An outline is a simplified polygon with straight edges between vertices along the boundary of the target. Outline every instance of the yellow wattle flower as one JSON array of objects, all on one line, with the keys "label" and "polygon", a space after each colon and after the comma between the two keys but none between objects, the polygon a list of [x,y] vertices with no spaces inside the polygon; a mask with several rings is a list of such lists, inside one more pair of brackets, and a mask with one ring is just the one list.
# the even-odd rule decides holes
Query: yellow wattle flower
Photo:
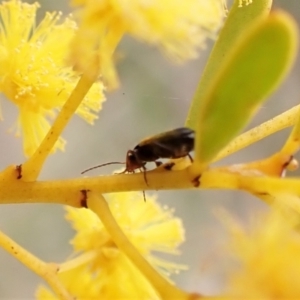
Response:
[{"label": "yellow wattle flower", "polygon": [[272,211],[259,216],[255,219],[255,223],[247,230],[232,219],[226,222],[232,237],[230,244],[231,255],[238,266],[238,267],[230,271],[228,278],[228,286],[226,296],[231,299],[300,299],[300,277],[298,276],[300,267],[300,254],[299,214],[290,214],[288,218],[284,217],[276,208],[272,208]]},{"label": "yellow wattle flower", "polygon": [[[95,281],[94,276],[86,266],[82,266],[77,268],[70,271],[59,274],[59,278],[64,284],[64,285],[68,291],[72,291],[72,296],[76,295],[76,300],[99,299],[106,299],[104,298],[99,298],[99,292],[101,289],[101,283]],[[44,286],[39,286],[35,294],[36,299],[43,300],[47,299],[48,300],[58,300],[59,298],[50,290]]]},{"label": "yellow wattle flower", "polygon": [[[67,214],[66,218],[71,222],[76,233],[71,242],[76,253],[82,254],[74,259],[68,269],[59,274],[61,280],[71,294],[79,299],[159,299],[158,294],[149,282],[126,256],[123,252],[119,250],[109,235],[96,214],[88,209],[77,209],[66,206]],[[107,196],[110,208],[116,220],[131,241],[145,258],[156,268],[167,276],[184,268],[177,264],[168,262],[153,255],[153,251],[166,253],[177,254],[177,248],[184,239],[184,233],[180,219],[174,217],[171,209],[161,208],[154,198],[147,195],[147,203],[145,204],[141,193],[120,193]],[[44,299],[52,293],[40,286],[37,293],[39,299]],[[80,285],[81,280],[85,283]]]},{"label": "yellow wattle flower", "polygon": [[[68,18],[60,22],[61,14],[56,12],[46,14],[38,26],[35,21],[38,4],[30,4],[15,0],[5,2],[0,5],[0,90],[19,110],[19,117],[14,129],[17,135],[23,134],[23,141],[24,153],[28,156],[32,155],[50,128],[49,121],[55,117],[58,110],[62,107],[79,80],[79,75],[66,65],[66,59],[69,53],[70,43],[77,29],[75,22]],[[104,100],[102,83],[97,82],[92,88],[77,111],[77,114],[91,124],[97,117],[95,113],[99,111]],[[63,150],[65,142],[60,138],[56,144],[56,148]]]},{"label": "yellow wattle flower", "polygon": [[[118,253],[110,254],[103,254],[103,261],[105,261],[105,267],[97,272],[93,271],[87,266],[81,266],[59,274],[59,278],[71,295],[77,300],[98,299],[113,300],[120,299],[124,300],[141,299],[145,299],[157,300],[161,299],[151,285],[141,274],[138,269],[134,267],[124,254],[114,251]],[[50,290],[43,286],[39,286],[35,294],[37,300],[59,300],[59,298]]]},{"label": "yellow wattle flower", "polygon": [[[180,218],[173,217],[171,209],[164,209],[156,202],[154,197],[147,196],[147,204],[141,201],[142,197],[141,193],[119,193],[107,196],[110,209],[116,220],[119,225],[130,240],[147,259],[154,262],[158,268],[166,265],[164,261],[154,257],[151,252],[156,251],[173,254],[178,254],[177,247],[184,241],[184,232]],[[109,249],[113,243],[106,230],[97,216],[90,210],[67,207],[67,219],[71,221],[77,233],[71,242],[75,251],[90,251],[99,250],[103,251],[107,244]],[[177,270],[178,266],[170,264],[166,267],[160,270],[169,273]],[[94,265],[97,265],[97,260]],[[99,267],[102,267],[101,262]]]},{"label": "yellow wattle flower", "polygon": [[152,0],[148,1],[138,0],[127,1],[121,0],[112,1],[108,0],[71,0],[72,5],[78,9],[76,13],[79,20],[79,29],[73,42],[71,61],[82,71],[88,72],[86,61],[87,56],[92,61],[94,55],[98,56],[101,67],[101,72],[110,86],[114,87],[117,83],[117,77],[112,56],[120,41],[125,34],[127,34],[137,39],[155,46],[161,49],[172,59],[176,61],[181,61],[196,57],[198,48],[204,47],[206,38],[213,35],[219,28],[222,22],[224,15],[222,0],[188,0],[184,1],[178,0]]}]

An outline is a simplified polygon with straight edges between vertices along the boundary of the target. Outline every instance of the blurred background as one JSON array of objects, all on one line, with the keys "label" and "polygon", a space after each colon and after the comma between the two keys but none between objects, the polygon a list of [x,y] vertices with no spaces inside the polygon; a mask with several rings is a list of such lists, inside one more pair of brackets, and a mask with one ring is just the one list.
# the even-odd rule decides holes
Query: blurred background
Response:
[{"label": "blurred background", "polygon": [[[79,177],[82,170],[104,162],[124,160],[127,149],[132,149],[140,140],[148,136],[184,125],[190,102],[210,51],[213,41],[209,42],[206,50],[201,53],[199,58],[180,66],[170,63],[158,50],[126,37],[118,49],[122,57],[118,65],[121,86],[117,91],[106,94],[107,99],[94,128],[75,116],[62,135],[67,141],[66,152],[53,154],[46,162],[40,180],[48,180]],[[220,207],[224,208],[246,225],[252,216],[269,208],[261,201],[243,192],[201,190],[197,191],[157,191],[159,203],[175,208],[175,215],[182,219],[186,230],[186,241],[180,248],[182,255],[174,260],[189,266],[189,270],[171,278],[183,289],[209,295],[216,294],[224,289],[224,281],[229,263],[224,251],[228,237],[225,229],[215,213],[216,209]],[[46,261],[62,262],[73,252],[69,242],[74,233],[69,224],[64,219],[64,208],[60,205],[51,205],[22,204],[18,205],[1,205],[0,210],[0,229],[31,252]],[[0,248],[0,299],[32,299],[38,285],[44,282],[41,279]],[[299,58],[290,75],[272,97],[266,102],[248,128],[253,127],[300,103],[300,63]],[[4,169],[7,165],[23,163],[24,159],[21,140],[13,137],[8,131],[18,115],[15,107],[5,100],[1,100],[4,119],[0,128],[1,153],[0,168]],[[289,133],[290,128],[273,135],[258,143],[223,160],[220,164],[240,163],[267,157],[281,147]],[[299,25],[300,17],[300,0],[274,0],[274,9],[284,9],[294,16]],[[41,1],[41,8],[38,13],[43,16],[45,11],[60,10],[68,14],[68,1]],[[109,174],[114,168],[105,167],[90,174]],[[299,172],[294,172],[291,176],[300,176]]]}]

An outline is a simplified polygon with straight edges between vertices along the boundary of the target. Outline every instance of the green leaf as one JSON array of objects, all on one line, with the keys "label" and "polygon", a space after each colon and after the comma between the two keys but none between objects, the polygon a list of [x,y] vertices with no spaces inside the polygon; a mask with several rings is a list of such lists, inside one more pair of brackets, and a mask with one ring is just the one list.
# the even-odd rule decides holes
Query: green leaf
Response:
[{"label": "green leaf", "polygon": [[297,26],[291,17],[284,12],[278,11],[273,13],[268,18],[260,18],[255,22],[245,29],[245,33],[232,45],[232,49],[227,55],[227,59],[220,65],[220,69],[217,75],[209,86],[201,101],[196,129],[196,154],[195,161],[204,164],[209,163],[223,147],[235,137],[238,133],[247,123],[262,103],[279,84],[284,78],[291,66],[295,58],[297,50]]},{"label": "green leaf", "polygon": [[227,54],[232,48],[237,39],[246,31],[250,24],[257,20],[259,18],[266,18],[269,14],[270,9],[272,4],[272,0],[255,0],[251,5],[239,7],[239,0],[235,0],[223,27],[213,48],[198,86],[187,117],[186,126],[193,129],[197,127],[200,112],[199,108],[202,102],[202,99],[208,88],[220,70],[220,66],[227,56]]}]

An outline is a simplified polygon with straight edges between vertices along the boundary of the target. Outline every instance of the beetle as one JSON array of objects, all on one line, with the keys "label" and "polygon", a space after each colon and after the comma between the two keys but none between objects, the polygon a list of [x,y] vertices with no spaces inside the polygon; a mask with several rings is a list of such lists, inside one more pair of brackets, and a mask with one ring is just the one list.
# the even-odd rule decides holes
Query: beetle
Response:
[{"label": "beetle", "polygon": [[[147,181],[145,173],[146,169],[145,165],[149,162],[154,162],[158,168],[162,163],[158,159],[164,158],[173,159],[188,156],[192,163],[193,160],[190,153],[194,148],[194,130],[185,127],[181,127],[176,129],[155,135],[143,140],[135,146],[133,150],[128,150],[126,156],[126,162],[111,162],[95,166],[84,171],[80,174],[83,174],[91,170],[104,166],[114,164],[125,164],[126,166],[125,170],[120,173],[134,173],[136,169],[141,169],[144,173],[145,182],[147,183]],[[171,164],[165,168],[170,169],[173,165]]]},{"label": "beetle", "polygon": [[[193,160],[190,153],[194,148],[194,130],[184,127],[176,129],[159,134],[143,140],[139,144],[135,146],[133,150],[128,150],[126,156],[126,162],[111,162],[95,166],[84,171],[80,174],[83,174],[89,171],[103,166],[115,164],[125,164],[126,166],[124,171],[118,174],[127,173],[134,173],[136,169],[143,171],[146,184],[148,185],[146,174],[146,169],[145,165],[149,162],[154,162],[158,168],[162,163],[157,159],[163,158],[174,159],[188,156],[192,163]],[[165,168],[169,170],[173,167],[174,163],[169,163]],[[145,193],[143,190],[144,201],[146,201]]]}]

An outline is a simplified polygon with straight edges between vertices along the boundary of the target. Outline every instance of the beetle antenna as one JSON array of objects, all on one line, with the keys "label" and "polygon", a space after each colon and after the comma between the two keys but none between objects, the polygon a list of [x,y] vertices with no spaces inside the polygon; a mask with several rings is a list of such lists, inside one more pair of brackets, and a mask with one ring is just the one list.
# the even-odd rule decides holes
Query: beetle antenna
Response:
[{"label": "beetle antenna", "polygon": [[85,170],[82,172],[80,173],[83,174],[94,169],[105,166],[115,164],[127,164],[124,162],[110,162],[108,163],[107,163],[95,166]]},{"label": "beetle antenna", "polygon": [[144,192],[144,190],[142,191],[143,193],[144,202],[146,202],[145,190]]}]

